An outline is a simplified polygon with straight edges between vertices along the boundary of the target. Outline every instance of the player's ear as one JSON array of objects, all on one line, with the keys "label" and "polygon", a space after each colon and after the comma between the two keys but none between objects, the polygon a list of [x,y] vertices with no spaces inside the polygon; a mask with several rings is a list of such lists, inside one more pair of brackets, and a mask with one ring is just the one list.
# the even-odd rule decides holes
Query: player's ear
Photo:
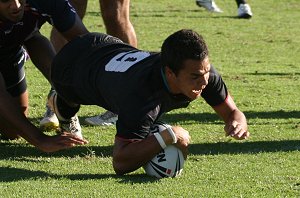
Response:
[{"label": "player's ear", "polygon": [[174,73],[170,68],[171,67],[166,66],[165,69],[165,75],[169,77],[170,77],[175,74]]}]

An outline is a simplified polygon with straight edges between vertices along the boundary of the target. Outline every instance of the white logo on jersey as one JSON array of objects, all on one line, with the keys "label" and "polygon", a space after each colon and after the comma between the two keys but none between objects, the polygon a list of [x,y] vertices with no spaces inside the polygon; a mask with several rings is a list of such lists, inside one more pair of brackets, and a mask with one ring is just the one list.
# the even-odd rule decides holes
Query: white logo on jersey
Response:
[{"label": "white logo on jersey", "polygon": [[10,34],[13,30],[15,26],[23,26],[24,25],[23,22],[18,22],[14,24],[13,24],[10,29],[4,31],[5,35]]},{"label": "white logo on jersey", "polygon": [[137,51],[131,51],[127,52],[124,52],[119,54],[114,57],[106,64],[105,69],[107,71],[119,72],[123,72],[127,71],[130,67],[146,58],[150,56],[150,54],[149,52]]}]

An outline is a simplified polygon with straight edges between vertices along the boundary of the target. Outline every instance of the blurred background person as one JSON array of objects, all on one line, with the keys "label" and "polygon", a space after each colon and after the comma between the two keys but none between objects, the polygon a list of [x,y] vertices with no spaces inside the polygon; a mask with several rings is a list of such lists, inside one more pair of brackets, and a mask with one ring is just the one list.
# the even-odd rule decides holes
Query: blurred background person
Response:
[{"label": "blurred background person", "polygon": [[[237,17],[239,18],[243,18],[248,19],[252,17],[253,13],[252,13],[250,5],[245,1],[247,0],[236,0],[237,5],[238,9],[238,13]],[[196,0],[196,4],[200,7],[202,7],[211,12],[215,12],[219,13],[223,12],[217,5],[214,0]]]}]

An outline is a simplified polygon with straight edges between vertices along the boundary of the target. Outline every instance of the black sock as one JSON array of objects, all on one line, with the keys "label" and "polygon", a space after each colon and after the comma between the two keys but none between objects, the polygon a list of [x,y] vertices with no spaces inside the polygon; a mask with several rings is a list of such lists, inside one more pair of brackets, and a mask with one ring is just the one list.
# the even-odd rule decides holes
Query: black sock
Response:
[{"label": "black sock", "polygon": [[236,0],[236,1],[238,8],[240,4],[246,4],[247,3],[246,0]]},{"label": "black sock", "polygon": [[80,107],[80,105],[72,106],[71,106],[67,103],[60,97],[57,95],[56,103],[58,110],[59,114],[65,119],[69,119],[74,116],[75,116],[75,114],[79,111]]}]

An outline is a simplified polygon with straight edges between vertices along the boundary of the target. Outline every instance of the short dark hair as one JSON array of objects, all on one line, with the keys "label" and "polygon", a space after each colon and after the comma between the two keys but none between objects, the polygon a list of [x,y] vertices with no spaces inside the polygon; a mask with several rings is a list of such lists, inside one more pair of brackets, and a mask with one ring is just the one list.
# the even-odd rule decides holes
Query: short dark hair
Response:
[{"label": "short dark hair", "polygon": [[177,75],[180,69],[181,70],[183,66],[183,62],[188,59],[198,60],[203,61],[208,55],[208,48],[202,36],[196,32],[192,30],[186,29],[182,29],[170,35],[164,42],[161,49],[161,57],[163,68],[167,66]]}]

